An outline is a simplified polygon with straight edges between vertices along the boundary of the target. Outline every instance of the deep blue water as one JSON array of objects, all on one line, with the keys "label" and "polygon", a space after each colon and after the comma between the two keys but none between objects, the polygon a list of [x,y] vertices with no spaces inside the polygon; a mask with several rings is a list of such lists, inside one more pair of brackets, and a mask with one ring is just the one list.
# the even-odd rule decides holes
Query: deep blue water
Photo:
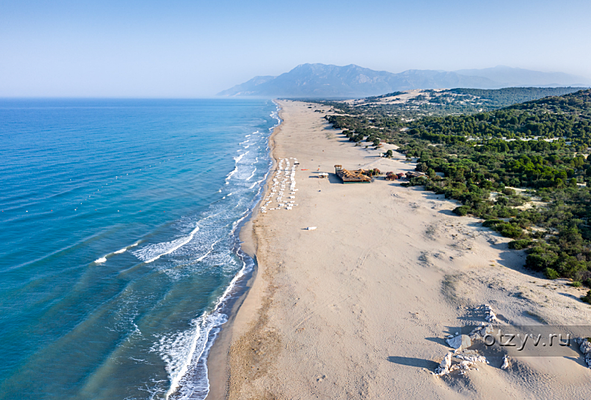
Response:
[{"label": "deep blue water", "polygon": [[217,306],[234,280],[252,266],[252,261],[239,252],[236,230],[256,202],[270,165],[267,136],[277,123],[276,106],[268,100],[0,100],[0,388],[0,399],[131,399],[164,398],[173,390],[180,390],[174,398],[203,397],[208,387],[204,366],[209,338],[226,319]]}]

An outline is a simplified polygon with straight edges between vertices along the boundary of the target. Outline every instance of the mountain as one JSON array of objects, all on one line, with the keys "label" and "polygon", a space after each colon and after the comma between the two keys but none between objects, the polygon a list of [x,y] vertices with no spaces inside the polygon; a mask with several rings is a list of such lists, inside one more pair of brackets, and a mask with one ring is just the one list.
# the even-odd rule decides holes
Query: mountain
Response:
[{"label": "mountain", "polygon": [[246,82],[219,93],[220,96],[304,97],[314,98],[345,98],[374,96],[390,92],[417,89],[428,89],[462,87],[475,88],[497,88],[509,86],[544,86],[580,84],[582,78],[560,73],[547,73],[502,67],[498,67],[484,70],[470,70],[450,72],[427,70],[410,70],[399,73],[392,73],[384,71],[376,71],[354,65],[340,66],[320,64],[302,64],[287,72],[276,77],[266,76],[256,77]]},{"label": "mountain", "polygon": [[228,90],[223,91],[217,94],[220,96],[241,96],[256,95],[256,93],[252,91],[252,88],[262,85],[270,81],[275,79],[277,77],[271,76],[257,76],[242,84],[237,85]]}]

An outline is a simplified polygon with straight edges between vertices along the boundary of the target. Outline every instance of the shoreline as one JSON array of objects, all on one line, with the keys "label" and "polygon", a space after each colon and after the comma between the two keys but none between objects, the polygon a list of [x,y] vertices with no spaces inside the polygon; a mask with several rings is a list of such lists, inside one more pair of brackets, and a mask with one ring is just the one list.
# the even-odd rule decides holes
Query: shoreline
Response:
[{"label": "shoreline", "polygon": [[245,275],[242,290],[228,311],[228,321],[222,325],[216,339],[210,349],[207,362],[210,389],[207,399],[224,399],[228,397],[229,365],[229,352],[232,341],[235,320],[238,313],[249,293],[256,279],[259,269],[258,261],[256,257],[257,241],[253,226],[259,214],[261,202],[268,195],[270,182],[273,178],[277,164],[277,160],[274,154],[274,143],[276,135],[280,132],[284,122],[281,105],[274,101],[278,107],[277,113],[280,121],[269,136],[268,142],[271,160],[271,165],[261,193],[261,200],[254,206],[250,217],[244,223],[239,231],[240,249],[255,262],[249,277]]},{"label": "shoreline", "polygon": [[240,247],[244,252],[256,261],[257,242],[253,228],[254,221],[255,221],[259,214],[261,204],[264,198],[268,195],[270,182],[273,178],[274,172],[277,166],[277,160],[274,153],[275,143],[275,138],[281,131],[284,120],[282,117],[282,107],[276,100],[272,101],[278,106],[277,114],[279,119],[279,124],[273,128],[272,132],[269,136],[268,141],[271,163],[267,177],[263,185],[263,189],[261,192],[261,199],[253,208],[251,215],[241,228],[239,233]]},{"label": "shoreline", "polygon": [[[382,151],[352,145],[340,132],[327,125],[320,104],[282,101],[281,124],[269,139],[273,161],[293,156],[302,162],[295,173],[298,184],[297,202],[301,205],[290,211],[277,210],[252,217],[252,249],[256,251],[257,265],[247,291],[232,316],[231,325],[223,326],[225,351],[215,354],[224,357],[224,376],[210,375],[226,390],[210,391],[211,398],[367,398],[418,397],[455,398],[461,396],[483,398],[515,396],[522,397],[563,397],[573,393],[582,398],[591,398],[590,372],[579,359],[539,358],[513,360],[511,369],[505,372],[494,361],[460,377],[435,377],[432,373],[449,349],[444,339],[467,321],[479,322],[476,310],[489,303],[505,324],[591,325],[588,308],[577,299],[580,290],[556,281],[548,281],[523,268],[524,252],[507,249],[508,240],[482,226],[479,220],[450,213],[457,204],[420,188],[402,188],[399,183],[379,180],[367,185],[343,185],[331,174],[334,163],[351,168],[378,168],[383,171],[411,171],[415,166],[398,153],[391,161],[377,156]],[[329,179],[319,179],[318,172],[329,172]],[[265,183],[267,194],[273,172]],[[319,227],[310,233],[305,226]],[[551,387],[545,383],[549,378],[555,383]]]}]

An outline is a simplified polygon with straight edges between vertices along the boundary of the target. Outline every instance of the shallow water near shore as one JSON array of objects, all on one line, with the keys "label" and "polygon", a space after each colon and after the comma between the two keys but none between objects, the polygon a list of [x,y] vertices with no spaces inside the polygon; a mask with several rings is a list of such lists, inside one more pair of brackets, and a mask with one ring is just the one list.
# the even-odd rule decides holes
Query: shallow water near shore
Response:
[{"label": "shallow water near shore", "polygon": [[2,141],[0,171],[0,348],[4,360],[0,367],[0,398],[51,398],[136,399],[161,398],[204,398],[208,390],[205,359],[211,341],[227,317],[219,311],[237,278],[251,269],[254,261],[240,251],[237,230],[257,202],[271,163],[267,138],[278,122],[275,103],[265,100],[0,100],[0,137]]}]

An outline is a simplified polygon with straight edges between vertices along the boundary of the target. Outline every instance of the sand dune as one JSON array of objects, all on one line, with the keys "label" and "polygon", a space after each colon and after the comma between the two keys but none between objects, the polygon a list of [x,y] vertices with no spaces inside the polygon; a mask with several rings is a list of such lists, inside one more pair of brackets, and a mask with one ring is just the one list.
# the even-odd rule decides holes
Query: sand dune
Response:
[{"label": "sand dune", "polygon": [[[274,159],[296,157],[300,163],[295,174],[298,207],[258,214],[244,233],[250,252],[256,251],[259,268],[253,285],[226,335],[231,346],[227,360],[229,378],[226,388],[229,399],[283,399],[502,398],[591,398],[591,372],[580,357],[514,358],[508,370],[502,370],[499,358],[478,366],[478,370],[438,377],[431,374],[451,349],[444,339],[466,323],[483,321],[479,306],[489,303],[504,324],[556,324],[591,325],[591,308],[577,299],[585,290],[566,286],[564,282],[548,281],[522,269],[525,253],[507,249],[508,240],[485,228],[476,219],[456,216],[450,212],[457,204],[419,188],[403,188],[398,181],[377,180],[370,184],[341,184],[333,174],[327,179],[318,179],[318,172],[333,172],[335,163],[348,168],[378,168],[383,171],[409,171],[415,168],[399,154],[391,160],[378,157],[380,151],[357,147],[327,125],[318,107],[306,103],[281,101],[283,124],[272,139]],[[317,230],[303,229],[313,225]]]}]

